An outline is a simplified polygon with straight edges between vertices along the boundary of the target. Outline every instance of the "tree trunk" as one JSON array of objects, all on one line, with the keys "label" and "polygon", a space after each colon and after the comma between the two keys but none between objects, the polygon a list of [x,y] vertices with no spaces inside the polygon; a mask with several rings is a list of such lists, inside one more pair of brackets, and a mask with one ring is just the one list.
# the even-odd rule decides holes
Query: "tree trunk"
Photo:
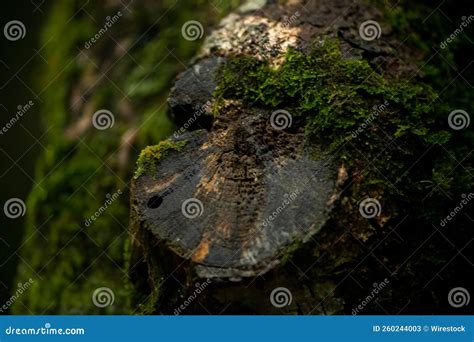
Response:
[{"label": "tree trunk", "polygon": [[[335,291],[341,275],[350,276],[350,268],[362,259],[363,251],[357,240],[368,241],[388,220],[387,213],[382,214],[376,204],[369,204],[364,218],[348,185],[358,181],[349,178],[344,163],[329,149],[328,144],[305,134],[305,119],[281,107],[264,106],[260,103],[216,95],[221,89],[216,89],[230,60],[244,56],[267,62],[277,68],[284,64],[285,54],[292,49],[305,56],[323,47],[327,38],[336,41],[342,60],[364,60],[387,77],[401,77],[417,70],[412,65],[399,63],[403,50],[396,56],[390,53],[396,42],[377,38],[381,31],[377,23],[359,32],[359,28],[366,18],[377,20],[380,15],[374,8],[345,1],[317,1],[303,2],[293,1],[284,6],[275,4],[228,16],[207,40],[202,52],[193,64],[179,76],[168,100],[172,117],[180,128],[167,142],[143,151],[138,162],[138,170],[132,185],[132,204],[131,229],[133,238],[130,274],[136,290],[136,300],[149,312],[172,314],[232,313],[237,314],[334,314],[344,310],[344,298]],[[383,288],[389,280],[381,274],[373,289]],[[191,133],[183,133],[183,127],[191,129]]]}]

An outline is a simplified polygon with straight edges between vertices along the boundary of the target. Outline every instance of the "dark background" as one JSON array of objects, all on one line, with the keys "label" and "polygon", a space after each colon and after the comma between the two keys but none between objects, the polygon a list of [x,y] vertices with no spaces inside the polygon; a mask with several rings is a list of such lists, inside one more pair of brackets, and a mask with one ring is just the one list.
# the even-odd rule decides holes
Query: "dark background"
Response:
[{"label": "dark background", "polygon": [[[41,104],[41,97],[37,95],[37,90],[34,84],[35,74],[41,63],[46,63],[42,59],[38,44],[38,35],[48,7],[45,1],[26,0],[4,1],[1,5],[0,24],[2,28],[2,34],[0,42],[0,125],[3,127],[17,111],[17,106],[26,104],[31,100],[36,104],[5,134],[0,137],[0,181],[1,185],[0,196],[0,201],[2,208],[2,215],[0,215],[0,302],[4,303],[11,295],[8,289],[12,288],[19,256],[16,252],[22,240],[24,217],[16,219],[9,219],[3,213],[3,204],[10,198],[17,197],[25,201],[33,183],[35,161],[42,149],[41,142],[42,126],[38,117]],[[11,20],[21,20],[27,28],[25,39],[12,42],[3,37],[3,26]]]}]

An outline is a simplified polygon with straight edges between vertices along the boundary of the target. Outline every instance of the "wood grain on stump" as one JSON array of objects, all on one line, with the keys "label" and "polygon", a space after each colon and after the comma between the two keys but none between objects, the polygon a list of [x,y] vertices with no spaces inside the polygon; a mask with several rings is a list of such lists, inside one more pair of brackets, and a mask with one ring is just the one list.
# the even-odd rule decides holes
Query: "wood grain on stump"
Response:
[{"label": "wood grain on stump", "polygon": [[277,264],[287,248],[296,242],[306,240],[318,231],[324,222],[333,195],[336,175],[335,167],[324,159],[315,158],[315,150],[306,145],[303,129],[293,127],[283,130],[274,128],[271,123],[271,113],[229,104],[225,115],[217,119],[209,133],[202,130],[183,135],[175,141],[187,141],[185,148],[178,152],[173,152],[136,180],[133,186],[132,201],[136,216],[154,235],[179,256],[193,260],[201,277],[230,277],[253,276],[268,270]]}]

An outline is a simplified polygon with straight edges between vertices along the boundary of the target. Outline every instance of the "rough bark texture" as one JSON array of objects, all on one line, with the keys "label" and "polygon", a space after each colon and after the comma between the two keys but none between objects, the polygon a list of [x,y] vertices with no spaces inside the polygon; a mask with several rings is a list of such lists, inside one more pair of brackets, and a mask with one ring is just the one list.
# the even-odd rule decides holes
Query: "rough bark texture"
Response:
[{"label": "rough bark texture", "polygon": [[[321,228],[327,217],[326,212],[336,193],[334,184],[336,176],[335,168],[321,160],[309,158],[310,152],[305,150],[305,139],[303,131],[291,133],[275,130],[269,123],[270,113],[235,107],[225,109],[226,115],[216,120],[211,132],[199,131],[185,135],[176,141],[186,141],[186,145],[182,150],[172,153],[135,181],[132,199],[137,216],[153,233],[179,255],[185,258],[190,258],[198,265],[197,272],[202,277],[228,277],[253,276],[272,268],[278,260],[278,254],[285,254],[285,249],[297,240],[306,240]],[[281,205],[280,211],[273,216]]]},{"label": "rough bark texture", "polygon": [[[231,101],[222,106],[214,120],[207,109],[191,128],[204,127],[208,129],[173,137],[172,142],[186,142],[186,146],[175,150],[153,163],[132,183],[132,207],[133,261],[132,276],[141,292],[150,294],[146,301],[152,312],[170,313],[179,312],[180,302],[195,295],[196,286],[205,281],[210,283],[198,300],[185,305],[186,313],[288,313],[330,314],[343,310],[343,300],[334,293],[335,283],[331,278],[340,264],[326,265],[326,276],[310,279],[291,260],[296,257],[310,260],[323,253],[327,247],[320,244],[335,243],[341,232],[328,226],[322,238],[317,234],[328,220],[328,213],[338,197],[347,175],[343,165],[335,165],[323,146],[308,141],[304,134],[304,123],[296,121],[283,131],[272,126],[271,111]],[[229,15],[208,39],[198,59],[178,79],[169,98],[171,113],[177,125],[186,123],[201,108],[214,101],[212,97],[216,84],[216,70],[229,56],[244,55],[270,60],[278,66],[289,47],[307,53],[315,40],[327,37],[338,37],[344,58],[367,58],[372,62],[377,60],[386,73],[398,75],[410,69],[382,56],[389,46],[383,39],[368,46],[357,34],[358,25],[365,16],[376,17],[377,13],[371,8],[358,4],[351,6],[349,1],[291,2],[287,6],[271,5],[249,13]],[[292,302],[282,309],[270,301],[271,291],[279,287],[291,288]],[[186,200],[197,198],[202,203],[195,218],[184,216]],[[367,239],[374,231],[365,224],[354,222],[353,234]],[[352,242],[338,247],[346,251],[347,262],[359,255],[351,252]],[[295,194],[286,207],[283,203],[289,194]],[[264,222],[275,212],[279,214],[268,224]],[[144,264],[138,261],[144,256]]]}]

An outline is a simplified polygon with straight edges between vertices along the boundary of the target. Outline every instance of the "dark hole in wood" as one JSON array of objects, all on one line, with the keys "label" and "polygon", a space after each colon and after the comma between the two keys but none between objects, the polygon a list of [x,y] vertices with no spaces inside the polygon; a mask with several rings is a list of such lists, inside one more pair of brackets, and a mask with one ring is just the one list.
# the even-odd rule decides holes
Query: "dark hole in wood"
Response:
[{"label": "dark hole in wood", "polygon": [[[202,129],[210,130],[212,127],[214,119],[211,115],[202,115],[196,116],[197,111],[202,110],[202,106],[200,107],[194,107],[191,105],[175,105],[169,114],[171,115],[172,119],[176,124],[176,125],[181,127],[185,125],[187,126],[186,129],[188,131],[192,131]],[[194,117],[194,118],[190,123],[190,119]]]},{"label": "dark hole in wood", "polygon": [[152,197],[151,197],[148,202],[147,204],[148,208],[155,209],[159,207],[163,202],[163,198],[161,196],[157,195],[156,195]]}]

